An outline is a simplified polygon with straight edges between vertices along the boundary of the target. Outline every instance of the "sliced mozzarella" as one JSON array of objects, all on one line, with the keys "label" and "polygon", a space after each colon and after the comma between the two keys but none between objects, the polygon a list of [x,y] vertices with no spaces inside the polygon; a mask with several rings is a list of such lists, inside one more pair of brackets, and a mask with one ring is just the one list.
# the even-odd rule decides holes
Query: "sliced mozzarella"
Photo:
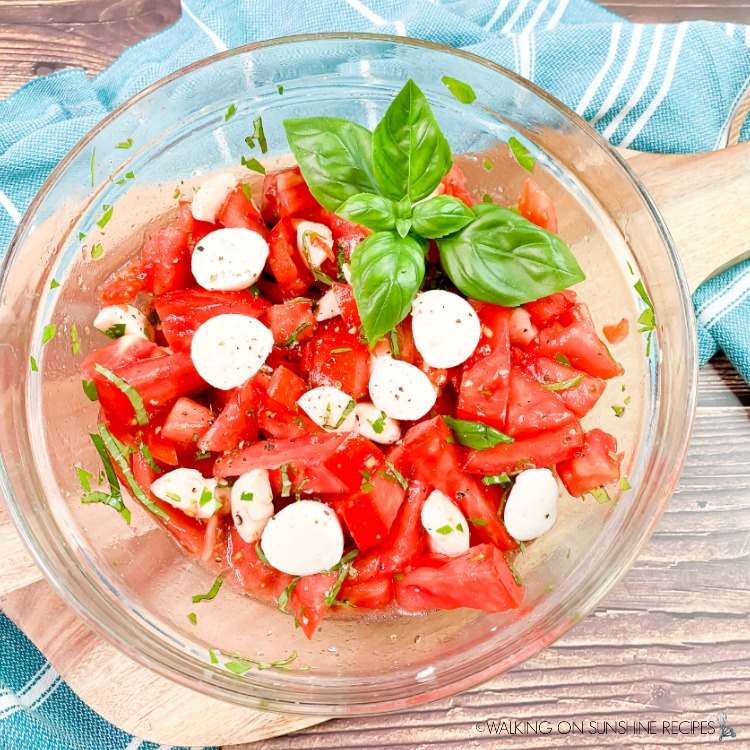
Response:
[{"label": "sliced mozzarella", "polygon": [[205,289],[210,290],[233,291],[245,289],[255,283],[261,275],[269,254],[269,248],[265,239],[258,233],[245,228],[223,228],[210,233],[203,238],[194,249],[191,260],[191,270],[198,284]]},{"label": "sliced mozzarella", "polygon": [[457,556],[467,551],[470,546],[468,522],[460,510],[445,494],[438,490],[433,490],[426,499],[421,510],[421,522],[428,535],[428,542],[431,550],[435,553],[450,556]]},{"label": "sliced mozzarella", "polygon": [[323,262],[333,254],[333,236],[330,228],[322,224],[308,221],[301,221],[297,228],[297,245],[299,253],[306,259],[310,268],[320,268]]},{"label": "sliced mozzarella", "polygon": [[555,477],[549,469],[529,469],[518,474],[514,485],[509,494],[504,510],[504,520],[508,533],[517,540],[526,541],[533,539],[549,531],[556,521],[559,491]]},{"label": "sliced mozzarella", "polygon": [[344,546],[344,538],[340,524],[333,510],[324,503],[310,500],[300,500],[285,507],[270,519],[262,534],[261,541],[261,549],[272,566],[288,575],[299,576],[315,574],[332,567],[340,561]]},{"label": "sliced mozzarella", "polygon": [[209,319],[198,328],[193,338],[191,346],[191,357],[194,365],[200,376],[213,387],[225,390],[239,386],[256,373],[265,362],[273,347],[274,340],[270,330],[257,320],[248,316],[236,314],[222,314]]},{"label": "sliced mozzarella", "polygon": [[328,289],[318,301],[315,317],[316,321],[321,322],[339,316],[341,312],[335,295],[332,289]]},{"label": "sliced mozzarella", "polygon": [[115,326],[124,325],[124,334],[131,334],[147,340],[153,340],[153,328],[145,315],[140,310],[130,305],[123,304],[108,306],[102,309],[97,315],[94,321],[94,327],[105,333]]},{"label": "sliced mozzarella", "polygon": [[266,469],[255,469],[239,476],[231,490],[231,505],[232,515],[237,531],[245,542],[252,543],[259,540],[266,525],[274,513],[273,498],[273,492],[270,484],[269,473]]},{"label": "sliced mozzarella", "polygon": [[197,469],[179,468],[158,477],[151,485],[151,492],[158,498],[181,510],[188,515],[203,519],[210,518],[222,506],[215,496],[217,480],[213,478],[205,479]]},{"label": "sliced mozzarella", "polygon": [[385,414],[385,412],[378,409],[371,403],[367,402],[357,403],[354,412],[354,422],[353,431],[374,442],[381,444],[394,444],[401,438],[401,430],[398,422]]},{"label": "sliced mozzarella", "polygon": [[428,377],[416,367],[406,362],[388,357],[379,357],[374,363],[369,383],[369,392],[372,402],[378,410],[383,411],[391,418],[401,420],[416,420],[427,414],[436,401],[436,394]]},{"label": "sliced mozzarella", "polygon": [[350,264],[345,262],[342,265],[341,269],[344,277],[347,283],[351,284],[352,277]]},{"label": "sliced mozzarella", "polygon": [[203,181],[194,196],[191,206],[193,217],[198,220],[215,223],[222,208],[231,193],[237,185],[237,181],[234,175],[230,173],[220,173]]},{"label": "sliced mozzarella", "polygon": [[412,306],[412,328],[415,346],[429,366],[437,368],[449,368],[460,364],[470,357],[478,345],[481,335],[481,326],[477,315],[471,306],[463,297],[451,292],[440,290],[431,290],[418,295]]},{"label": "sliced mozzarella", "polygon": [[310,418],[316,424],[328,431],[348,432],[354,429],[355,419],[354,411],[356,403],[348,394],[335,387],[327,386],[320,386],[312,389],[304,394],[297,400],[297,404]]},{"label": "sliced mozzarella", "polygon": [[516,346],[526,347],[535,337],[538,331],[536,327],[531,320],[530,314],[523,307],[516,307],[510,315],[509,328],[509,335],[511,343]]}]

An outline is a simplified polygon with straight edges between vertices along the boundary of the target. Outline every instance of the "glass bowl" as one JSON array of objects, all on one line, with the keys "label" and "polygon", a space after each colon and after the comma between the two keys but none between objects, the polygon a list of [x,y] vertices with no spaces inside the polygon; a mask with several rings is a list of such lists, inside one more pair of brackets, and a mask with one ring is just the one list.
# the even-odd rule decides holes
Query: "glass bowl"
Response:
[{"label": "glass bowl", "polygon": [[[199,691],[239,704],[294,713],[339,715],[395,710],[461,691],[508,670],[552,643],[589,612],[624,573],[652,531],[678,479],[689,441],[696,394],[696,351],[691,302],[675,252],[660,217],[641,184],[617,154],[575,114],[543,92],[508,71],[471,54],[403,38],[334,34],[279,39],[220,54],[180,71],[145,90],[110,115],[75,147],[45,183],[17,230],[2,267],[1,370],[4,375],[0,481],[11,517],[50,584],[94,630],[146,666]],[[247,177],[240,155],[260,157],[268,167],[288,160],[282,119],[318,115],[339,116],[373,127],[409,76],[424,90],[477,198],[488,192],[501,204],[514,204],[526,174],[511,157],[506,142],[514,134],[536,158],[535,178],[557,203],[561,234],[571,244],[589,278],[577,288],[600,325],[630,318],[631,335],[613,350],[627,374],[609,382],[606,393],[583,425],[599,425],[617,435],[631,489],[607,504],[562,498],[557,526],[515,559],[527,590],[521,610],[491,615],[468,609],[392,618],[333,617],[309,643],[284,615],[227,582],[213,601],[192,604],[191,595],[208,591],[217,572],[194,562],[132,501],[132,527],[110,508],[83,504],[75,467],[98,465],[88,437],[98,414],[81,389],[80,359],[105,341],[92,325],[97,307],[96,287],[137,252],[144,228],[163,222],[176,211],[177,198],[214,170],[230,168]],[[211,655],[236,653],[261,662],[276,662],[297,651],[291,670],[267,669],[236,675]],[[634,322],[643,306],[633,286],[639,278],[652,298],[658,324],[648,352]],[[477,98],[471,106],[457,102],[440,79],[447,74],[473,86]],[[244,141],[256,116],[262,117],[270,153],[250,152]],[[108,224],[97,226],[106,205],[115,207]],[[44,328],[55,323],[55,337],[42,346]],[[619,419],[610,406],[629,404]],[[73,325],[81,349],[73,353]],[[197,626],[186,618],[195,610]]]}]

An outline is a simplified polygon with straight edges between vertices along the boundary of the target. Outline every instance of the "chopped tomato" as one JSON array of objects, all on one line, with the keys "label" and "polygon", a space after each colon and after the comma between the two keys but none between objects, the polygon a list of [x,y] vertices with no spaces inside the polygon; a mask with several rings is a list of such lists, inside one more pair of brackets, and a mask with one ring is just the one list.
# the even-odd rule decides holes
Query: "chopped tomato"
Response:
[{"label": "chopped tomato", "polygon": [[314,282],[314,277],[304,264],[297,250],[296,231],[290,218],[284,218],[276,224],[269,236],[269,254],[267,264],[267,268],[278,282],[278,293],[281,299],[292,299],[304,293]]},{"label": "chopped tomato", "polygon": [[573,456],[583,443],[583,438],[580,426],[577,422],[572,422],[552,431],[538,434],[507,444],[499,444],[495,447],[482,450],[470,450],[466,453],[463,464],[464,470],[474,474],[492,475],[523,470],[530,468],[542,468],[549,467]]},{"label": "chopped tomato", "polygon": [[410,562],[421,553],[424,541],[424,533],[421,523],[421,509],[429,493],[427,486],[421,482],[416,480],[410,482],[403,502],[389,533],[383,540],[355,559],[353,565],[357,572],[356,581],[362,581],[383,575],[388,576],[406,569]]},{"label": "chopped tomato", "polygon": [[116,339],[102,348],[96,350],[85,357],[82,364],[82,370],[89,379],[94,378],[96,364],[113,371],[135,362],[168,355],[168,351],[152,342],[135,335],[125,335]]},{"label": "chopped tomato", "polygon": [[596,334],[587,307],[581,303],[568,311],[561,320],[540,331],[536,339],[527,347],[530,352],[553,359],[559,354],[565,356],[573,367],[596,377],[607,379],[623,374],[624,370],[613,358],[606,346]]},{"label": "chopped tomato", "polygon": [[175,227],[185,232],[189,237],[189,248],[190,250],[208,234],[221,228],[221,225],[194,219],[190,203],[181,202],[179,206],[177,219],[175,223]]},{"label": "chopped tomato", "polygon": [[483,303],[477,311],[482,327],[482,336],[475,352],[463,366],[457,408],[457,416],[462,419],[482,421],[502,430],[505,426],[510,374],[510,350],[509,327],[510,309],[487,303]]},{"label": "chopped tomato", "polygon": [[517,546],[497,517],[497,505],[493,494],[473,477],[466,475],[461,467],[461,460],[451,431],[440,416],[420,423],[411,428],[403,438],[403,453],[399,463],[406,473],[417,477],[430,488],[439,490],[455,503],[467,518],[478,520],[471,530],[484,542],[490,542],[505,550],[513,549]]},{"label": "chopped tomato", "polygon": [[511,344],[515,346],[526,347],[536,336],[539,331],[532,321],[529,312],[522,307],[517,307],[512,310],[509,323],[509,336]]},{"label": "chopped tomato", "polygon": [[285,406],[274,399],[267,393],[260,393],[258,397],[257,417],[258,427],[266,437],[282,440],[288,440],[324,431],[297,408]]},{"label": "chopped tomato", "polygon": [[557,234],[558,228],[557,216],[554,204],[547,194],[541,189],[531,176],[524,181],[518,203],[518,208],[520,215],[544,229]]},{"label": "chopped tomato", "polygon": [[251,230],[267,239],[269,233],[257,207],[246,195],[245,190],[249,191],[249,186],[238,185],[230,195],[219,213],[217,220],[225,228],[243,228]]},{"label": "chopped tomato", "polygon": [[295,410],[297,409],[297,401],[307,390],[307,386],[304,380],[287,367],[283,365],[278,365],[274,371],[269,383],[267,391],[269,397],[288,408]]},{"label": "chopped tomato", "polygon": [[[182,353],[174,354],[134,362],[116,369],[115,373],[140,395],[145,409],[149,416],[154,414],[181,396],[191,395],[206,388],[206,384],[195,369],[189,355]],[[110,422],[134,425],[136,421],[134,407],[123,391],[103,375],[97,372],[94,376],[101,406]]]},{"label": "chopped tomato", "polygon": [[627,318],[622,318],[618,323],[610,325],[603,326],[603,332],[604,336],[610,344],[615,345],[620,343],[625,340],[629,332],[629,322]]},{"label": "chopped tomato", "polygon": [[389,576],[371,578],[360,582],[355,578],[348,578],[342,586],[338,598],[340,600],[361,609],[383,609],[393,600],[393,584]]},{"label": "chopped tomato", "polygon": [[153,293],[157,296],[184,288],[188,281],[190,272],[187,233],[172,226],[167,228],[150,232],[146,236],[142,251],[142,262],[150,280]]},{"label": "chopped tomato", "polygon": [[334,282],[332,287],[335,298],[341,313],[342,318],[347,327],[360,329],[361,325],[361,321],[352,288],[349,284]]},{"label": "chopped tomato", "polygon": [[297,216],[320,209],[320,205],[311,194],[301,174],[299,166],[287,169],[269,173],[265,176],[262,190],[261,213],[264,220],[268,223],[273,223],[286,217]]},{"label": "chopped tomato", "polygon": [[539,327],[544,327],[553,322],[577,304],[577,294],[572,290],[565,290],[526,304],[522,307],[529,313],[532,322]]},{"label": "chopped tomato", "polygon": [[213,423],[214,416],[209,409],[189,398],[183,397],[177,400],[165,420],[161,431],[164,438],[177,442],[190,444],[198,442],[199,438],[204,435]]},{"label": "chopped tomato", "polygon": [[205,526],[198,520],[187,515],[163,501],[155,497],[150,491],[151,484],[156,477],[156,473],[149,465],[145,457],[139,451],[132,454],[132,467],[133,477],[138,485],[149,497],[169,518],[165,519],[152,514],[153,518],[166,528],[183,548],[190,553],[199,557],[204,553],[205,539]]},{"label": "chopped tomato", "polygon": [[460,556],[445,559],[445,563],[440,567],[427,566],[417,568],[405,574],[402,579],[395,581],[395,596],[400,607],[407,612],[417,612],[438,609],[455,609],[465,607],[477,609],[490,613],[500,612],[520,607],[524,588],[516,582],[514,575],[502,553],[491,545],[485,544],[473,547]]},{"label": "chopped tomato", "polygon": [[475,203],[465,185],[465,178],[462,171],[457,165],[453,164],[449,171],[442,180],[441,183],[444,187],[444,194],[450,196],[456,197],[470,207]]},{"label": "chopped tomato", "polygon": [[269,326],[277,344],[291,344],[312,339],[315,327],[315,320],[312,310],[312,301],[305,299],[297,299],[281,304],[273,305],[267,312]]},{"label": "chopped tomato", "polygon": [[336,581],[338,573],[333,572],[326,574],[318,574],[301,577],[294,586],[289,599],[289,610],[294,616],[296,621],[307,638],[311,639],[321,623],[328,608],[326,601]]},{"label": "chopped tomato", "polygon": [[569,383],[574,383],[580,378],[579,383],[554,391],[562,400],[567,408],[579,417],[585,416],[597,402],[606,388],[606,382],[601,379],[578,371],[559,361],[545,357],[539,357],[514,349],[512,355],[514,360],[520,364],[541,383],[563,385]]},{"label": "chopped tomato", "polygon": [[340,249],[346,262],[350,261],[353,250],[361,241],[372,232],[366,227],[351,223],[331,212],[328,222],[332,231],[335,249]]},{"label": "chopped tomato", "polygon": [[132,301],[139,293],[145,289],[148,279],[148,274],[140,263],[131,263],[103,284],[99,289],[99,298],[104,305],[126,304]]},{"label": "chopped tomato", "polygon": [[278,571],[261,560],[256,551],[256,543],[248,543],[243,540],[236,528],[232,527],[230,535],[230,541],[228,549],[228,562],[234,572],[237,579],[244,589],[252,593],[272,593],[272,584],[280,575]]},{"label": "chopped tomato", "polygon": [[381,541],[388,534],[404,498],[404,489],[385,464],[371,471],[364,471],[361,489],[352,496],[342,509],[344,519],[358,549],[362,551]]},{"label": "chopped tomato", "polygon": [[211,291],[198,288],[192,288],[169,293],[155,300],[155,309],[162,323],[162,331],[170,347],[175,351],[189,351],[193,336],[198,328],[209,319],[221,314],[239,314],[259,318],[270,306],[268,302],[262,298],[254,298],[250,293],[243,291]]},{"label": "chopped tomato", "polygon": [[237,449],[241,441],[252,442],[258,440],[258,423],[255,411],[257,401],[254,383],[256,379],[251,379],[234,389],[224,407],[198,442],[198,449],[203,452],[219,452]]},{"label": "chopped tomato", "polygon": [[179,465],[179,456],[174,442],[164,437],[162,433],[163,421],[158,417],[149,421],[149,424],[142,428],[142,440],[147,447],[152,457],[157,463],[175,467]]},{"label": "chopped tomato", "polygon": [[362,398],[367,392],[370,373],[370,354],[368,348],[360,339],[358,333],[353,334],[335,319],[319,325],[311,346],[310,379],[312,387],[331,386],[339,388],[356,400]]},{"label": "chopped tomato", "polygon": [[557,472],[566,488],[571,495],[578,497],[592,490],[616,481],[620,478],[620,466],[623,455],[617,452],[616,440],[613,436],[599,429],[593,429],[585,433],[582,447],[577,450],[573,456],[557,465]]},{"label": "chopped tomato", "polygon": [[546,388],[521,367],[513,365],[511,369],[506,425],[506,430],[509,435],[518,438],[557,428],[576,419],[575,415],[567,409],[564,402],[558,394]]}]

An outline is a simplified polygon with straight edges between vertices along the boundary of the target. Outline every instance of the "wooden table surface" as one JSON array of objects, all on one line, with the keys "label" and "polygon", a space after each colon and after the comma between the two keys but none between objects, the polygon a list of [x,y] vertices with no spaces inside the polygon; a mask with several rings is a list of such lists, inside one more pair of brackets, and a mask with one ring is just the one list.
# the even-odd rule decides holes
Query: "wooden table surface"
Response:
[{"label": "wooden table surface", "polygon": [[[507,675],[456,697],[395,715],[336,720],[293,735],[242,747],[255,750],[346,750],[350,748],[455,749],[475,748],[632,747],[694,746],[716,741],[718,735],[687,734],[688,725],[669,725],[676,734],[663,734],[662,722],[714,720],[721,711],[737,734],[737,747],[750,747],[750,412],[750,389],[721,357],[701,371],[698,415],[691,450],[680,484],[656,532],[631,570],[596,611],[560,641]],[[122,49],[178,19],[179,0],[0,0],[0,99],[36,75],[71,66],[82,66],[92,73],[104,68]],[[700,18],[750,24],[750,0],[610,0],[602,4],[632,19],[669,22]],[[567,721],[655,722],[656,735],[615,735],[565,734]],[[552,731],[545,735],[490,735],[486,720],[548,721]]]}]

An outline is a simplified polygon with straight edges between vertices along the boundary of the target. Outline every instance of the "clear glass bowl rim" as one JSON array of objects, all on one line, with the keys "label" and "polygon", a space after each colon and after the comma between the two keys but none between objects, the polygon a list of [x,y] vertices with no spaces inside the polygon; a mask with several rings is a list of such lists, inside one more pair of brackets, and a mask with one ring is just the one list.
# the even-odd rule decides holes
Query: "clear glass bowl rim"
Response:
[{"label": "clear glass bowl rim", "polygon": [[[214,670],[208,675],[204,667],[174,646],[148,638],[138,638],[139,628],[118,614],[104,598],[90,577],[83,575],[74,558],[61,570],[55,566],[53,558],[61,559],[62,549],[50,550],[41,543],[39,522],[25,517],[13,494],[5,466],[0,463],[0,482],[10,517],[32,556],[50,585],[87,625],[136,661],[175,681],[223,700],[247,706],[294,714],[315,715],[352,715],[394,711],[454,694],[479,684],[523,662],[559,638],[593,609],[603,597],[626,572],[652,533],[665,507],[665,501],[655,507],[650,522],[642,528],[639,538],[616,558],[617,563],[595,589],[566,602],[576,614],[562,619],[527,648],[519,649],[512,660],[497,662],[485,658],[483,667],[438,685],[434,682],[420,686],[421,692],[391,699],[378,697],[371,685],[364,685],[360,696],[355,685],[344,688],[352,701],[316,700],[316,696],[306,693],[304,702],[287,684],[277,690],[265,683],[257,685],[264,697],[254,695],[252,673],[243,678]],[[21,247],[21,240],[52,187],[74,159],[101,131],[126,111],[162,87],[191,72],[223,59],[263,48],[288,44],[334,40],[359,40],[416,46],[467,59],[509,79],[534,94],[582,129],[615,160],[640,197],[658,231],[676,276],[682,318],[679,322],[686,327],[688,348],[684,353],[689,396],[684,412],[682,438],[674,452],[674,468],[662,489],[662,498],[671,495],[685,461],[693,425],[697,392],[697,344],[691,299],[679,258],[664,221],[641,181],[617,151],[572,110],[547,92],[513,72],[480,56],[449,46],[407,37],[381,34],[336,32],[285,36],[253,43],[218,53],[190,64],[157,81],[128,99],[95,125],[69,152],[47,178],[25,213],[12,238],[0,268],[0,284],[4,283],[10,267]],[[85,597],[78,597],[73,590],[87,584]],[[333,692],[342,691],[343,685],[338,680],[330,685]]]}]

